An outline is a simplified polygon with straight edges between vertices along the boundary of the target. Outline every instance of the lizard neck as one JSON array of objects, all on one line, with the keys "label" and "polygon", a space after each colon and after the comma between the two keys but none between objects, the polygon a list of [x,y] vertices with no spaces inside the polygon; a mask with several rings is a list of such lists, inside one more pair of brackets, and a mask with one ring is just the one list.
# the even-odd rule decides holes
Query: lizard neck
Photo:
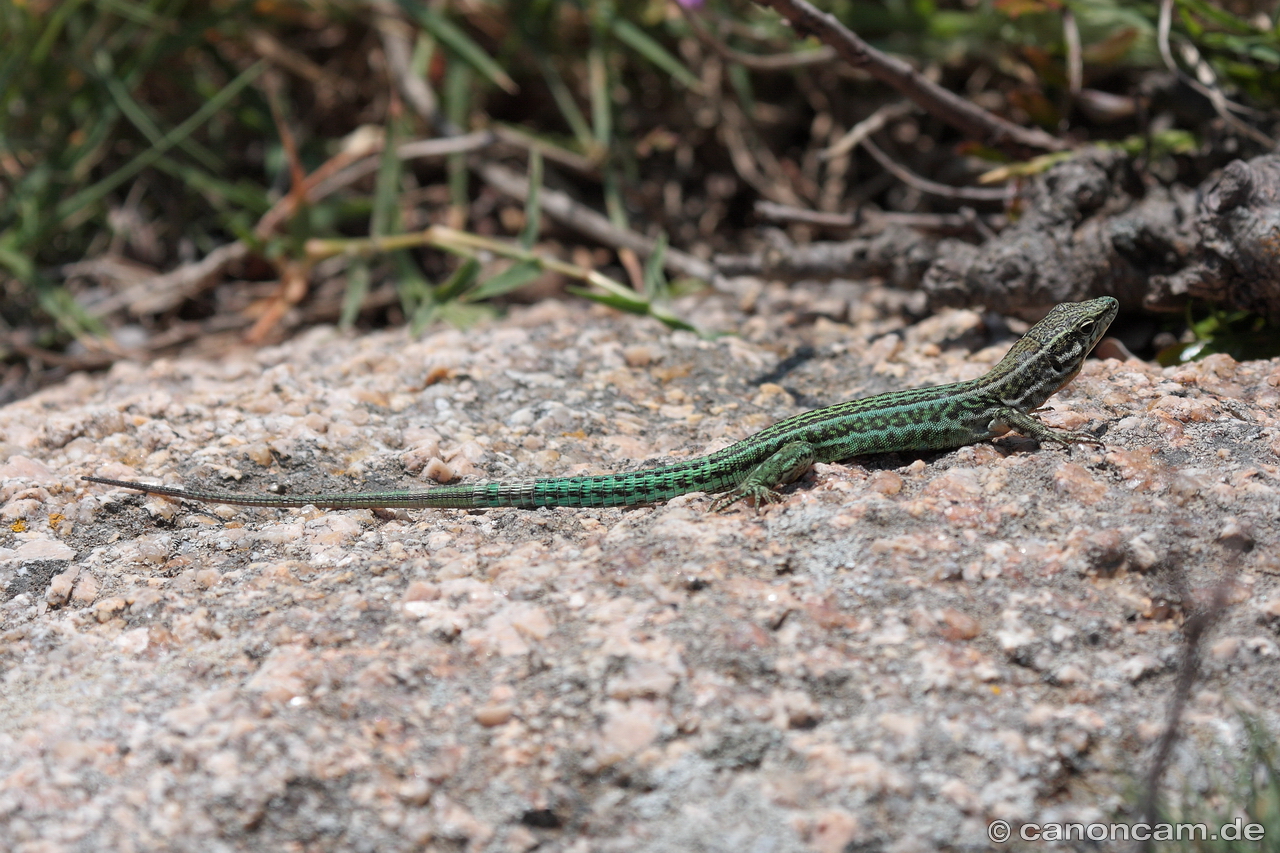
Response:
[{"label": "lizard neck", "polygon": [[1067,303],[1056,306],[1021,338],[992,370],[978,381],[983,393],[1002,404],[1026,413],[1038,408],[1079,373],[1085,358],[1104,333],[1117,313],[1118,302],[1109,296],[1079,303]]},{"label": "lizard neck", "polygon": [[[1055,362],[1045,352],[1022,346],[1021,340],[991,371],[975,382],[983,395],[998,401],[1002,404],[1026,413],[1043,405],[1050,397],[1074,378],[1080,370],[1080,364],[1065,366]],[[1084,361],[1081,354],[1079,361]]]}]

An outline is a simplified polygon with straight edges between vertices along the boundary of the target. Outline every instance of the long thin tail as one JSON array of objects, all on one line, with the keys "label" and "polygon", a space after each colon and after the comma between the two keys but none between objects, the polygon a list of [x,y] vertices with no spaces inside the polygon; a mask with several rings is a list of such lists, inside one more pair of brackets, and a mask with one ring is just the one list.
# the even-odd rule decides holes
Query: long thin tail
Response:
[{"label": "long thin tail", "polygon": [[662,501],[693,491],[720,491],[733,485],[729,479],[710,473],[703,460],[691,460],[681,464],[629,473],[581,477],[563,477],[441,486],[423,491],[396,491],[357,493],[331,493],[291,495],[245,494],[197,489],[187,489],[91,476],[82,477],[85,481],[158,495],[207,503],[280,508],[311,506],[333,509],[368,508],[475,508],[561,506],[581,507],[630,506]]},{"label": "long thin tail", "polygon": [[281,508],[312,506],[331,509],[364,508],[469,507],[484,506],[473,501],[476,485],[443,486],[422,492],[398,491],[343,494],[339,493],[287,495],[248,494],[196,489],[187,489],[84,475],[83,480],[109,486],[132,489],[144,493],[208,503]]}]

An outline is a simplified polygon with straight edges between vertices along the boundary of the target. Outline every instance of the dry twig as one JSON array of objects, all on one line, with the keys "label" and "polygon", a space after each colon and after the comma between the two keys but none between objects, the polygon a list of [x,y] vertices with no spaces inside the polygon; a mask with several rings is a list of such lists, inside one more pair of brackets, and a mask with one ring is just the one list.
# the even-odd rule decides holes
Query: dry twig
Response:
[{"label": "dry twig", "polygon": [[1062,14],[1063,32],[1064,40],[1067,50],[1068,97],[1075,98],[1079,93],[1083,85],[1083,67],[1082,48],[1079,29],[1075,18],[1070,8],[1064,8]]},{"label": "dry twig", "polygon": [[905,183],[922,192],[939,197],[971,201],[995,201],[1002,202],[1012,197],[1013,193],[1012,187],[994,189],[979,187],[955,187],[939,183],[917,175],[894,161],[877,146],[869,137],[859,143],[884,168]]},{"label": "dry twig", "polygon": [[148,278],[130,287],[95,307],[95,313],[102,317],[123,306],[134,316],[164,313],[171,310],[214,284],[229,267],[244,260],[251,251],[245,242],[237,240],[214,249],[200,260],[180,266],[166,273]]},{"label": "dry twig", "polygon": [[759,0],[762,4],[774,8],[790,22],[798,34],[813,35],[834,48],[843,59],[896,89],[931,114],[970,137],[1002,149],[1066,150],[1067,143],[1040,130],[1018,126],[962,98],[925,78],[903,61],[885,54],[870,46],[831,15],[820,11],[805,0]]},{"label": "dry twig", "polygon": [[[478,150],[492,145],[496,140],[496,135],[488,131],[479,131],[463,135],[419,140],[403,143],[396,148],[396,155],[400,160],[429,159]],[[317,201],[354,182],[377,171],[382,145],[378,144],[368,149],[361,159],[347,166],[341,171],[313,184],[309,197],[313,201]]]},{"label": "dry twig", "polygon": [[424,121],[433,127],[438,117],[437,97],[423,76],[412,73],[412,52],[408,35],[411,29],[395,11],[393,4],[380,2],[375,4],[378,9],[377,26],[382,42],[389,72],[394,77],[402,95]]},{"label": "dry twig", "polygon": [[[543,187],[538,194],[539,206],[543,212],[565,225],[603,244],[616,248],[629,248],[644,258],[649,256],[656,246],[653,240],[638,233],[616,227],[605,216],[578,203],[565,193]],[[484,181],[508,196],[525,201],[529,191],[527,178],[495,163],[478,163],[472,168]],[[710,282],[715,279],[715,269],[708,263],[679,250],[668,249],[664,258],[666,267],[684,275]]]},{"label": "dry twig", "polygon": [[792,177],[785,172],[773,152],[766,146],[755,144],[754,134],[749,133],[750,126],[741,109],[733,101],[724,101],[719,104],[722,120],[719,127],[719,137],[729,152],[731,162],[736,173],[747,183],[762,195],[780,203],[799,206],[802,198],[793,187]]},{"label": "dry twig", "polygon": [[1210,82],[1204,82],[1184,73],[1174,59],[1170,45],[1170,36],[1173,0],[1162,0],[1157,29],[1157,41],[1161,56],[1167,68],[1195,90],[1205,96],[1222,119],[1237,132],[1269,149],[1275,147],[1276,141],[1266,134],[1248,124],[1236,116],[1235,112],[1255,112],[1227,99],[1219,87],[1211,84],[1213,77],[1212,69],[1199,56],[1191,45],[1191,58],[1197,67],[1197,73],[1204,75]]},{"label": "dry twig", "polygon": [[736,50],[728,46],[709,30],[696,12],[683,4],[678,4],[692,28],[696,36],[726,61],[733,62],[755,71],[782,71],[806,66],[829,63],[836,58],[836,51],[828,45],[824,45],[817,49],[774,55],[755,55]]},{"label": "dry twig", "polygon": [[908,115],[915,108],[908,100],[882,106],[865,119],[857,123],[837,142],[821,152],[821,156],[825,161],[845,155],[870,136],[884,127],[890,122]]},{"label": "dry twig", "polygon": [[857,228],[866,226],[880,231],[887,226],[903,226],[923,230],[945,232],[963,232],[976,231],[986,239],[1005,226],[1007,219],[1002,213],[983,218],[970,208],[962,208],[958,213],[924,213],[885,211],[864,207],[850,213],[824,212],[784,205],[764,200],[757,200],[753,209],[759,218],[776,222],[805,224],[826,228]]}]

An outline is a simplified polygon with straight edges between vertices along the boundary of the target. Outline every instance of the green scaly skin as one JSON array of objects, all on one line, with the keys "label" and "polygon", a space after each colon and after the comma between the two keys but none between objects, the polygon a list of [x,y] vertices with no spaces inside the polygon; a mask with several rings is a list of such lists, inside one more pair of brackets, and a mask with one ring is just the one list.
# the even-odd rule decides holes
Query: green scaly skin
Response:
[{"label": "green scaly skin", "polygon": [[711,506],[715,511],[747,497],[759,504],[781,500],[776,489],[798,478],[816,462],[838,462],[862,455],[891,452],[948,450],[1002,435],[1011,430],[1040,441],[1101,443],[1089,434],[1050,429],[1029,415],[1078,374],[1085,358],[1117,315],[1118,301],[1103,297],[1084,302],[1058,304],[1018,342],[992,370],[978,379],[927,388],[892,392],[843,403],[788,418],[746,439],[711,454],[675,464],[628,473],[442,486],[419,492],[401,491],[350,494],[332,493],[287,496],[253,495],[182,489],[96,477],[83,477],[90,482],[201,502],[265,507],[372,508],[472,508],[562,506],[567,507],[631,506],[663,501],[688,492],[724,493]]}]

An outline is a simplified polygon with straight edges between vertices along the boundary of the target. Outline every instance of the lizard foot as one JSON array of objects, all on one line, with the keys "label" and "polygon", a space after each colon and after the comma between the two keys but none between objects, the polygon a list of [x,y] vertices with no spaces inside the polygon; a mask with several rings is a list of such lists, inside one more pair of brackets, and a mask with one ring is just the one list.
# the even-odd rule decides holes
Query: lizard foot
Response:
[{"label": "lizard foot", "polygon": [[757,509],[766,504],[773,504],[781,502],[783,498],[779,491],[760,485],[751,485],[743,484],[715,499],[710,508],[710,512],[721,512],[740,500],[749,498],[753,501]]},{"label": "lizard foot", "polygon": [[1072,444],[1079,443],[1092,444],[1101,447],[1106,446],[1104,441],[1089,433],[1078,431],[1070,431],[1052,430],[1044,437],[1068,447]]}]

